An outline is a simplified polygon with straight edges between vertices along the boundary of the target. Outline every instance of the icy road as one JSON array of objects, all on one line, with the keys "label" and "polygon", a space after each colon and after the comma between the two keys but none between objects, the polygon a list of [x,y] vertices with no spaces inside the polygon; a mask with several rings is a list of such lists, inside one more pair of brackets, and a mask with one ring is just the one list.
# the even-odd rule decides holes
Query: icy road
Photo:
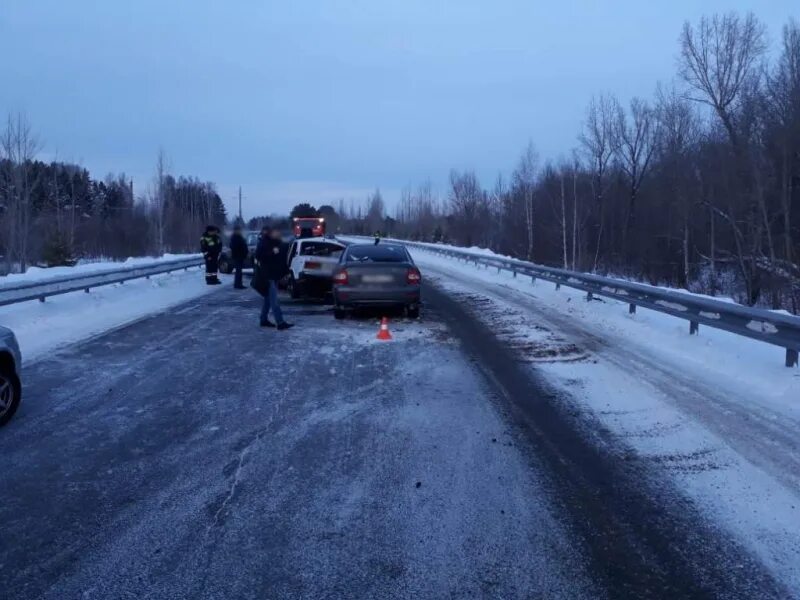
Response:
[{"label": "icy road", "polygon": [[[572,330],[559,331],[559,317],[510,288],[469,280],[431,262],[432,285],[425,286],[426,309],[421,322],[393,321],[393,342],[376,342],[374,319],[335,321],[325,306],[287,304],[286,311],[298,327],[285,333],[257,328],[258,299],[249,291],[220,290],[52,354],[25,367],[25,401],[12,423],[0,432],[0,597],[9,599],[202,598],[798,598],[797,524],[760,523],[762,506],[749,506],[738,516],[708,500],[713,481],[691,486],[684,478],[732,465],[743,453],[754,477],[762,477],[781,520],[797,497],[796,450],[777,424],[755,426],[774,433],[772,459],[763,444],[716,446],[677,478],[651,458],[657,453],[611,418],[625,412],[656,411],[668,433],[690,425],[653,403],[654,389],[642,390],[636,371],[618,384],[633,390],[640,407],[620,406],[615,397],[595,406],[591,377],[609,378],[622,359],[603,350],[603,340]],[[532,334],[521,342],[504,319],[521,310]],[[632,399],[623,390],[604,387],[601,393]],[[737,491],[718,480],[722,500]],[[700,427],[714,416],[705,413],[690,421]],[[723,436],[724,423],[707,435]],[[745,418],[734,412],[725,424]]]}]

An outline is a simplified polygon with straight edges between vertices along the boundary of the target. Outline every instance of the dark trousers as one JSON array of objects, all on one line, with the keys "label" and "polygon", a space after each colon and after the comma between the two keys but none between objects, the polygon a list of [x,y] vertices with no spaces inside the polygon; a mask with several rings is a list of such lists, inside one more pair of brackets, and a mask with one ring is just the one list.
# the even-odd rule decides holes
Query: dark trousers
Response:
[{"label": "dark trousers", "polygon": [[205,255],[205,275],[206,283],[210,283],[216,281],[218,278],[218,256],[214,255]]},{"label": "dark trousers", "polygon": [[234,261],[234,287],[243,287],[243,276],[242,272],[243,268],[243,259],[238,259]]}]

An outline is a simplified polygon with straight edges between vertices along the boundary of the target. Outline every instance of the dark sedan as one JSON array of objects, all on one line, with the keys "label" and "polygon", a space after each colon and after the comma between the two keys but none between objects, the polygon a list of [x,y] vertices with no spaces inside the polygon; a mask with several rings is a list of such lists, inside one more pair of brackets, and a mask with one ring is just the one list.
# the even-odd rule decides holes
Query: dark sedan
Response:
[{"label": "dark sedan", "polygon": [[363,307],[395,307],[404,308],[411,319],[419,317],[421,274],[404,245],[387,243],[371,244],[355,244],[348,246],[342,255],[338,267],[333,274],[334,315],[338,319],[344,318],[347,310]]}]

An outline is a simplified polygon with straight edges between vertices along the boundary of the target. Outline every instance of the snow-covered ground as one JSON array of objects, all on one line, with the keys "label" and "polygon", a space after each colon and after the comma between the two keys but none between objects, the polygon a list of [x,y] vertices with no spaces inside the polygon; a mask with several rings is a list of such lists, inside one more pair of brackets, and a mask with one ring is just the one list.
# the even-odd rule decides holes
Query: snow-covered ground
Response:
[{"label": "snow-covered ground", "polygon": [[709,328],[701,328],[700,336],[689,336],[686,321],[644,309],[630,316],[625,304],[607,300],[587,302],[583,293],[542,282],[482,268],[425,251],[411,250],[425,277],[459,298],[521,356],[563,393],[576,408],[599,422],[619,437],[621,452],[634,452],[652,466],[652,472],[670,478],[712,519],[753,551],[783,582],[800,592],[800,370],[783,367],[783,349]]},{"label": "snow-covered ground", "polygon": [[160,257],[131,257],[123,261],[107,261],[83,262],[71,267],[66,266],[46,268],[36,267],[29,267],[25,273],[13,273],[0,277],[0,291],[4,285],[16,285],[35,282],[39,282],[54,278],[65,276],[95,273],[101,273],[122,268],[150,265],[182,259],[201,258],[201,254],[166,254]]},{"label": "snow-covered ground", "polygon": [[[58,347],[90,337],[207,293],[216,288],[206,285],[200,267],[153,276],[149,279],[137,279],[118,284],[94,288],[87,294],[82,291],[51,297],[43,303],[32,301],[0,307],[0,324],[13,330],[18,338],[25,363],[41,358]],[[184,258],[190,258],[196,255],[166,255],[160,258],[141,258],[129,259],[123,263],[95,263],[48,269],[30,269],[27,273],[0,277],[0,287],[4,283],[21,283],[29,281],[42,281],[49,278],[72,274],[104,272],[126,266],[142,265]]]}]

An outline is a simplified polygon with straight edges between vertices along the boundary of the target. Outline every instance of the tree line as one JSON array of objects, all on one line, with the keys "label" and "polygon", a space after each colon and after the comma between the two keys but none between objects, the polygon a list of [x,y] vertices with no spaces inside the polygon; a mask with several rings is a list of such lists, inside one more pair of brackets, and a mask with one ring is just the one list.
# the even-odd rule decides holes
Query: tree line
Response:
[{"label": "tree line", "polygon": [[191,177],[169,175],[165,154],[159,151],[153,180],[136,196],[133,182],[123,174],[109,175],[103,180],[93,179],[85,168],[65,162],[46,162],[36,159],[42,147],[24,116],[14,115],[7,118],[4,130],[0,131],[0,272],[24,271],[31,265],[69,265],[81,258],[123,259],[129,256],[160,255],[166,252],[196,252],[200,232],[208,222],[223,226],[227,222],[224,205],[213,184]]},{"label": "tree line", "polygon": [[742,302],[798,311],[800,300],[800,70],[800,29],[793,19],[785,24],[776,47],[770,48],[765,27],[755,16],[730,13],[701,18],[698,23],[685,23],[679,37],[677,78],[668,85],[659,83],[652,98],[634,98],[624,102],[609,93],[591,98],[572,153],[562,159],[541,161],[532,142],[523,151],[511,174],[484,185],[472,170],[452,170],[446,195],[440,198],[428,181],[403,191],[394,219],[386,219],[378,191],[362,207],[341,206],[340,214],[351,230],[374,230],[380,222],[389,233],[427,241],[449,240],[465,246],[477,245],[552,266],[626,276],[712,294],[727,293]]}]

